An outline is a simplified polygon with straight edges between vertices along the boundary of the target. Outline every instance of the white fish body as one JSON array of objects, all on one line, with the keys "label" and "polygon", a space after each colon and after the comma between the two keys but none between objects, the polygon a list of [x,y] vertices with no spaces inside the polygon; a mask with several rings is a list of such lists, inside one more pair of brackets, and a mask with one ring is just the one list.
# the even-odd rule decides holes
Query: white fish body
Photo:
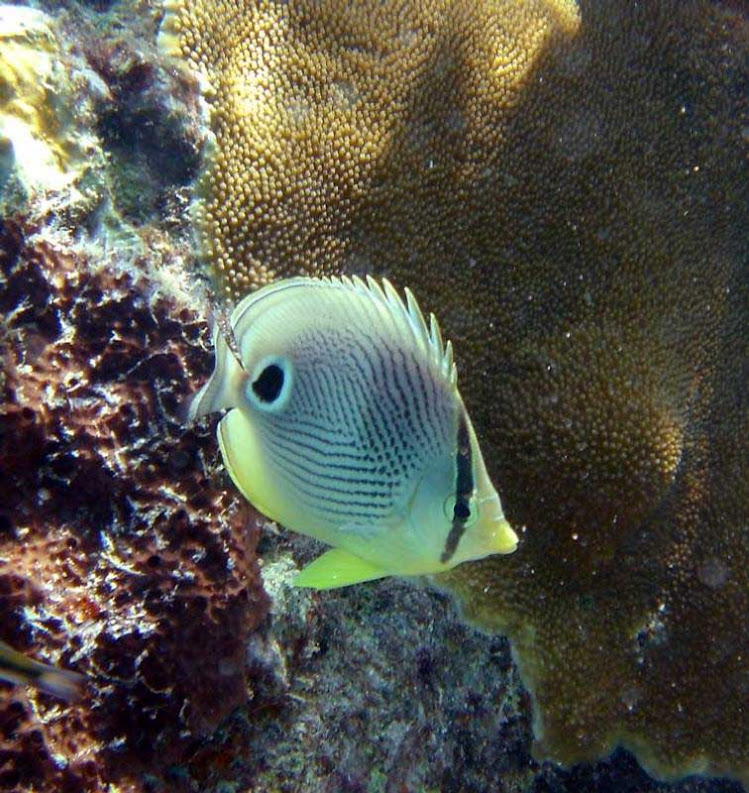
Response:
[{"label": "white fish body", "polygon": [[291,529],[335,546],[303,571],[297,584],[325,588],[392,575],[414,575],[441,572],[461,562],[516,549],[517,536],[504,518],[499,497],[489,479],[474,431],[457,388],[457,376],[450,343],[444,345],[434,316],[428,325],[408,289],[405,303],[387,281],[348,279],[293,278],[270,285],[248,296],[235,309],[230,319],[240,356],[238,360],[221,334],[215,333],[216,369],[205,387],[196,394],[189,411],[192,418],[229,408],[218,428],[219,445],[228,471],[241,492],[260,511]]}]

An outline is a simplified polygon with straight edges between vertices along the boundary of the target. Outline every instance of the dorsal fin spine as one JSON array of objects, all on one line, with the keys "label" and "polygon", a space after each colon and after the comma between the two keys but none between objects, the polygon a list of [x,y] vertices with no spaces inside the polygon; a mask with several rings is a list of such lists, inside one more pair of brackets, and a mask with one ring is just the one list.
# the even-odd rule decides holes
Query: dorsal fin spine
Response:
[{"label": "dorsal fin spine", "polygon": [[407,311],[421,344],[428,350],[435,351],[423,313],[419,305],[410,289],[406,288],[405,292]]},{"label": "dorsal fin spine", "polygon": [[454,388],[457,383],[457,372],[453,359],[453,349],[450,341],[445,344],[437,321],[433,313],[429,314],[429,326],[417,301],[410,289],[405,289],[405,301],[391,283],[384,277],[382,283],[370,275],[366,275],[366,282],[357,276],[352,277],[342,276],[338,279],[344,286],[365,292],[373,300],[386,306],[396,319],[406,323],[410,328],[417,343],[437,364],[441,374]]},{"label": "dorsal fin spine", "polygon": [[448,340],[445,349],[444,360],[445,374],[454,386],[457,384],[457,368],[453,359],[453,348],[452,341]]},{"label": "dorsal fin spine", "polygon": [[457,382],[457,373],[453,358],[452,344],[448,341],[445,345],[437,320],[430,312],[428,324],[417,300],[409,289],[405,289],[405,300],[388,280],[383,278],[381,282],[367,274],[364,279],[356,275],[352,276],[341,275],[318,278],[299,276],[280,283],[274,288],[268,287],[243,300],[237,305],[232,313],[230,321],[233,329],[262,298],[280,291],[313,282],[333,286],[337,285],[368,298],[377,304],[386,307],[398,324],[406,324],[410,329],[416,342],[437,365],[441,374],[454,387]]}]

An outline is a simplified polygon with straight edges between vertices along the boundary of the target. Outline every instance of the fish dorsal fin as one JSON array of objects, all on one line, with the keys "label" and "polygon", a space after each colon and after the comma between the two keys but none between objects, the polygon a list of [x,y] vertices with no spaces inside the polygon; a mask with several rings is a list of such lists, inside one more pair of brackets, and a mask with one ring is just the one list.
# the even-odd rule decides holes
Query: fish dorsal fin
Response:
[{"label": "fish dorsal fin", "polygon": [[457,387],[457,371],[453,358],[452,342],[444,343],[436,317],[430,312],[428,324],[416,299],[409,289],[405,288],[405,301],[390,282],[383,278],[382,283],[368,275],[366,281],[356,276],[349,278],[344,276],[338,279],[345,287],[353,289],[361,294],[365,294],[372,300],[386,309],[393,318],[396,324],[409,330],[415,342],[436,365],[441,375],[453,387]]},{"label": "fish dorsal fin", "polygon": [[283,292],[307,287],[344,289],[373,302],[388,313],[396,326],[410,336],[416,345],[436,366],[440,374],[451,387],[457,388],[457,372],[453,357],[453,350],[451,342],[444,343],[437,319],[430,312],[428,324],[415,297],[409,289],[405,289],[405,300],[388,280],[383,278],[381,282],[371,276],[366,276],[366,280],[359,277],[337,276],[321,278],[298,276],[271,284],[248,296],[235,307],[230,321],[238,340],[249,326],[255,309],[265,300],[276,297]]}]

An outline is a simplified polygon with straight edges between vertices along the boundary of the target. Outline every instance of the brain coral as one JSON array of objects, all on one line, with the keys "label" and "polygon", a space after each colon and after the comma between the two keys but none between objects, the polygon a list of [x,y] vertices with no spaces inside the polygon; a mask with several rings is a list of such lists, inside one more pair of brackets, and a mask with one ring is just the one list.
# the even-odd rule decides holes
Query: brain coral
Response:
[{"label": "brain coral", "polygon": [[439,582],[457,594],[468,616],[485,627],[509,633],[535,704],[538,753],[567,763],[599,757],[622,742],[654,773],[667,778],[694,771],[749,775],[749,629],[748,290],[746,132],[747,21],[739,10],[702,0],[661,0],[655,3],[474,0],[415,2],[169,2],[161,41],[202,76],[215,136],[199,186],[197,221],[202,246],[227,295],[234,298],[272,278],[296,273],[373,272],[412,287],[456,343],[466,398],[509,518],[525,535],[515,556],[462,566]]}]

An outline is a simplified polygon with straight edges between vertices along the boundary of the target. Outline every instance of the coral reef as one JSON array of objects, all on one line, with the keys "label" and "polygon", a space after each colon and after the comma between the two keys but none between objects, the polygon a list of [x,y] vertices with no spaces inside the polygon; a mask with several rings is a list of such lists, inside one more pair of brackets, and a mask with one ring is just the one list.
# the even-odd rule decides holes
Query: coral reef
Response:
[{"label": "coral reef", "polygon": [[215,758],[228,754],[234,767],[233,779],[239,788],[262,792],[389,790],[486,790],[489,768],[497,770],[519,788],[533,777],[528,765],[530,708],[513,669],[506,639],[485,637],[462,623],[448,599],[395,580],[370,588],[340,590],[323,599],[290,585],[297,568],[289,558],[286,544],[265,541],[263,578],[273,602],[270,632],[253,636],[249,649],[255,659],[265,659],[265,699],[233,717],[205,749],[202,761],[213,757],[208,777],[204,766],[194,763],[193,773],[201,791],[215,783]]},{"label": "coral reef", "polygon": [[[173,290],[180,280],[152,259],[114,270],[93,247],[84,252],[50,239],[49,231],[5,221],[0,239],[0,301],[3,361],[0,371],[0,612],[1,636],[35,657],[88,673],[88,695],[73,708],[24,688],[0,688],[0,789],[18,791],[192,793],[396,790],[476,793],[490,789],[544,793],[661,793],[738,793],[735,786],[694,781],[668,787],[652,783],[624,753],[601,766],[565,774],[530,759],[530,699],[520,685],[505,638],[485,636],[462,623],[447,597],[397,581],[317,595],[290,586],[298,566],[320,552],[316,544],[263,525],[259,547],[254,518],[221,472],[212,426],[185,432],[175,419],[180,399],[208,374],[212,364],[205,323],[189,305],[197,301]],[[270,619],[259,622],[265,607],[253,559],[262,556],[262,580],[273,605]]]},{"label": "coral reef", "polygon": [[99,29],[84,18],[68,21],[69,35],[75,35],[87,62],[106,87],[106,93],[95,102],[95,131],[110,160],[111,200],[117,215],[128,222],[142,224],[169,212],[184,214],[178,202],[180,189],[192,184],[196,175],[204,133],[197,83],[180,73],[172,74],[163,68],[156,57],[153,31],[148,29],[145,16],[140,35],[101,37]]},{"label": "coral reef", "polygon": [[112,245],[124,241],[138,245],[133,226],[169,220],[174,225],[186,224],[187,187],[195,177],[204,136],[203,113],[197,82],[182,73],[164,69],[157,55],[155,40],[156,19],[134,8],[120,7],[104,15],[90,13],[74,2],[63,9],[49,2],[46,13],[23,6],[0,5],[0,215],[26,212],[33,206],[35,215],[53,219],[78,236],[106,232]]},{"label": "coral reef", "polygon": [[80,71],[73,70],[54,29],[54,21],[43,12],[23,6],[0,5],[0,214],[9,214],[22,208],[28,201],[45,199],[59,207],[64,205],[68,215],[83,214],[100,200],[103,188],[97,174],[104,166],[104,159],[86,123],[91,86]]},{"label": "coral reef", "polygon": [[[503,114],[517,103],[534,62],[550,43],[567,40],[580,23],[574,0],[533,0],[500,4],[441,0],[426,5],[366,3],[350,14],[343,2],[279,4],[247,1],[238,16],[234,3],[169,1],[159,43],[166,52],[182,56],[201,79],[209,99],[215,143],[197,190],[203,196],[195,214],[200,242],[228,296],[236,299],[277,275],[312,272],[396,273],[406,247],[413,262],[428,257],[435,247],[435,233],[446,243],[469,208],[458,198],[495,179],[486,172],[508,130]],[[462,257],[467,262],[478,242],[473,240]],[[383,258],[378,249],[385,244],[392,248]]]},{"label": "coral reef", "polygon": [[[715,771],[740,767],[747,693],[745,660],[737,656],[746,628],[746,447],[746,359],[745,184],[739,159],[746,22],[717,3],[656,4],[517,2],[399,5],[361,5],[363,20],[334,4],[246,3],[248,19],[222,29],[226,3],[213,1],[167,17],[165,45],[180,32],[213,107],[214,143],[200,185],[203,213],[198,219],[245,269],[225,275],[228,294],[276,275],[302,271],[377,272],[413,287],[456,339],[468,403],[511,518],[526,529],[521,558],[467,567],[444,584],[463,597],[467,614],[495,630],[509,630],[534,698],[533,718],[543,753],[569,761],[598,755],[620,739],[661,775],[701,767],[691,749],[704,750]],[[28,82],[4,82],[0,112],[18,119],[17,99],[34,95],[32,117],[60,124],[40,142],[70,152],[60,189],[16,190],[16,164],[5,170],[0,250],[0,623],[3,638],[31,656],[88,673],[87,695],[73,707],[20,687],[0,686],[0,790],[83,791],[503,790],[542,793],[737,793],[739,784],[693,778],[669,785],[649,780],[627,752],[567,771],[531,759],[531,697],[522,689],[505,640],[462,625],[446,597],[395,580],[320,596],[292,589],[288,579],[319,549],[264,524],[258,548],[255,518],[221,472],[212,426],[180,428],[177,404],[207,378],[211,365],[203,299],[180,290],[187,218],[182,206],[203,134],[196,79],[157,60],[153,39],[159,8],[142,0],[80,2],[44,2],[37,32],[0,42],[54,61],[47,93]],[[268,620],[255,557],[273,608]],[[76,147],[82,141],[89,161],[81,172]]]},{"label": "coral reef", "polygon": [[538,752],[566,763],[598,758],[622,742],[657,776],[672,777],[696,771],[747,776],[749,597],[746,532],[749,524],[747,357],[747,171],[739,154],[745,147],[747,19],[729,5],[693,0],[637,4],[623,2],[541,2],[320,3],[192,2],[169,0],[161,43],[199,74],[209,100],[215,143],[207,153],[196,217],[204,250],[231,298],[274,277],[299,273],[372,272],[411,287],[455,342],[466,399],[509,518],[526,536],[516,555],[461,567],[440,581],[462,600],[466,615],[492,630],[508,631],[534,698]]},{"label": "coral reef", "polygon": [[538,765],[531,757],[531,708],[529,694],[521,687],[506,638],[486,635],[464,624],[451,599],[403,581],[393,580],[316,595],[293,587],[290,581],[299,568],[292,558],[307,561],[320,551],[317,543],[265,527],[259,549],[263,562],[263,582],[272,601],[270,622],[251,637],[248,650],[258,670],[258,696],[228,719],[185,768],[197,791],[222,791],[221,783],[256,793],[354,793],[383,791],[470,793],[741,793],[737,783],[691,779],[672,785],[652,782],[629,754],[619,752],[607,762],[566,773],[551,764]]},{"label": "coral reef", "polygon": [[112,781],[131,782],[147,771],[152,776],[185,759],[231,710],[245,702],[253,684],[245,643],[265,617],[267,605],[254,553],[257,536],[253,512],[234,497],[222,477],[211,473],[215,450],[209,433],[185,433],[177,417],[181,400],[209,370],[204,323],[183,294],[166,288],[135,265],[124,271],[50,241],[26,224],[6,220],[0,228],[0,350],[0,621],[3,639],[42,660],[62,663],[89,676],[88,692],[81,702],[68,708],[41,693],[3,685],[0,694],[0,788],[52,790],[105,789]]}]

